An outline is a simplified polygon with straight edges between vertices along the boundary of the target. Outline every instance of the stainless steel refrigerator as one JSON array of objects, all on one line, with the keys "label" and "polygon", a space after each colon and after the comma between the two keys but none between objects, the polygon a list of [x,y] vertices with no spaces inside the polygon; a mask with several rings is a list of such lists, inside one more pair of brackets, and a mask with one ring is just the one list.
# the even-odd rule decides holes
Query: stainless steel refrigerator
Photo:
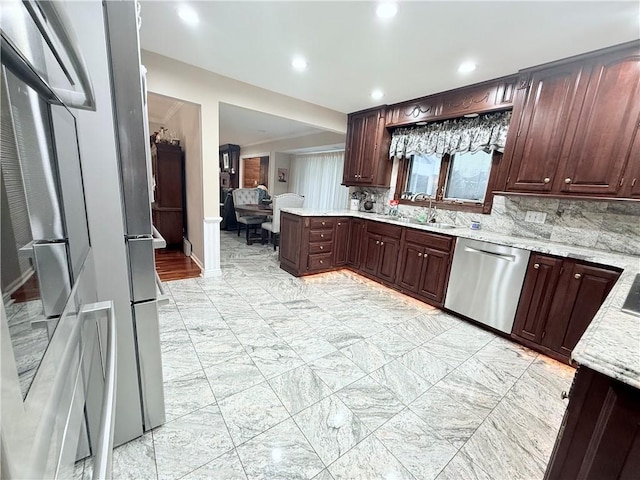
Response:
[{"label": "stainless steel refrigerator", "polygon": [[134,1],[106,1],[104,5],[108,52],[112,84],[112,95],[120,174],[124,220],[124,241],[126,246],[129,272],[130,298],[134,330],[143,425],[145,431],[161,425],[165,421],[164,400],[158,318],[159,284],[155,271],[154,240],[151,212],[151,200],[152,196],[150,150],[146,109],[145,77],[140,62],[139,39],[139,19]]}]

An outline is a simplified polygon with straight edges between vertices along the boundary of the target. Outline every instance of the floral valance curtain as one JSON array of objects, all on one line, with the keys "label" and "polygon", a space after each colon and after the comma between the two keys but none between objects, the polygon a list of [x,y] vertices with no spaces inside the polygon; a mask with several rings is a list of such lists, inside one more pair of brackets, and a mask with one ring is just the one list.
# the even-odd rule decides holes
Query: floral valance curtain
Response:
[{"label": "floral valance curtain", "polygon": [[425,126],[409,128],[400,128],[393,131],[389,154],[390,158],[409,158],[414,155],[447,154],[497,150],[502,152],[505,144],[511,115],[511,111],[483,115],[473,118],[462,118],[430,123]]}]

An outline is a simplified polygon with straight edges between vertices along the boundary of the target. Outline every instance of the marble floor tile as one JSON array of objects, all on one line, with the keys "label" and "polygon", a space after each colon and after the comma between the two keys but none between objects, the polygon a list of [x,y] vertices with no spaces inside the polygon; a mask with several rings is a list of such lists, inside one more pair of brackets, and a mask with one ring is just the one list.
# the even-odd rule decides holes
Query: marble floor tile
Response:
[{"label": "marble floor tile", "polygon": [[332,391],[320,378],[308,365],[303,365],[299,367],[272,378],[268,382],[274,391],[290,414],[294,414],[330,395]]},{"label": "marble floor tile", "polygon": [[295,415],[293,418],[325,465],[330,464],[344,454],[369,434],[369,430],[353,412],[336,396],[332,395]]},{"label": "marble floor tile", "polygon": [[159,480],[171,480],[179,478],[218,457],[223,453],[234,447],[219,410],[217,406],[209,406],[167,423],[153,431],[153,438]]},{"label": "marble floor tile", "polygon": [[112,460],[112,475],[114,479],[131,480],[154,480],[158,478],[156,467],[156,462],[152,434],[149,432],[140,437],[114,449]]},{"label": "marble floor tile", "polygon": [[207,368],[204,371],[215,396],[218,401],[258,384],[265,380],[263,375],[248,355],[243,355]]},{"label": "marble floor tile", "polygon": [[338,351],[313,361],[309,365],[313,370],[334,392],[357,380],[361,379],[367,374],[341,352]]},{"label": "marble floor tile", "polygon": [[306,362],[311,362],[316,359],[337,351],[337,348],[329,342],[320,336],[315,331],[313,332],[293,337],[288,343],[291,348]]},{"label": "marble floor tile", "polygon": [[239,445],[261,433],[290,416],[268,384],[265,382],[225,398],[219,402],[220,409],[235,445]]},{"label": "marble floor tile", "polygon": [[364,339],[364,337],[358,333],[344,325],[337,324],[333,328],[321,331],[320,333],[323,337],[326,340],[334,346],[339,349],[349,346]]},{"label": "marble floor tile", "polygon": [[464,452],[458,452],[439,475],[436,480],[495,480],[488,475],[488,474],[472,461],[469,458]]},{"label": "marble floor tile", "polygon": [[469,402],[467,398],[454,395],[436,385],[408,406],[419,417],[439,434],[459,449],[468,440],[484,420],[484,410],[477,410],[474,404]]},{"label": "marble floor tile", "polygon": [[215,400],[212,392],[204,372],[200,369],[199,371],[164,382],[164,388],[166,420],[170,421],[176,418],[194,411],[211,404],[215,404]]},{"label": "marble floor tile", "polygon": [[367,376],[349,385],[336,393],[336,394],[358,417],[370,430],[374,430],[387,421],[405,407],[397,398],[392,391]]},{"label": "marble floor tile", "polygon": [[481,361],[477,355],[466,361],[461,365],[452,373],[446,377],[447,381],[461,385],[465,385],[473,391],[484,395],[485,390],[489,390],[495,394],[498,400],[507,393],[510,388],[514,385],[518,377],[511,373],[512,368],[498,362],[493,362]]},{"label": "marble floor tile", "polygon": [[313,480],[334,480],[333,478],[327,469],[324,469],[324,470],[314,477],[313,476]]},{"label": "marble floor tile", "polygon": [[432,386],[430,382],[421,377],[406,367],[398,360],[398,359],[370,373],[370,377],[393,392],[398,399],[406,405],[408,405]]},{"label": "marble floor tile", "polygon": [[433,384],[437,383],[454,369],[451,365],[431,354],[427,350],[422,347],[418,347],[399,358],[399,360],[404,366],[428,381]]},{"label": "marble floor tile", "polygon": [[406,408],[390,420],[380,428],[374,434],[399,461],[405,467],[417,478],[428,480],[434,480],[459,450],[437,433],[412,412]]},{"label": "marble floor tile", "polygon": [[[465,403],[473,408],[476,413],[483,417],[489,414],[501,399],[502,395],[496,391],[503,380],[493,376],[491,382],[495,380],[496,384],[488,384],[482,382],[491,376],[484,370],[481,377],[474,377],[472,373],[460,370],[460,366],[436,385],[460,403]],[[511,379],[505,380],[511,382]]]},{"label": "marble floor tile", "polygon": [[257,347],[248,352],[250,356],[260,370],[266,378],[270,378],[291,370],[303,364],[303,360],[285,343],[283,342],[271,347]]},{"label": "marble floor tile", "polygon": [[412,342],[400,335],[394,332],[392,328],[386,331],[375,335],[368,338],[368,341],[377,347],[390,357],[397,357],[403,355],[416,347]]},{"label": "marble floor tile", "polygon": [[235,449],[227,452],[201,467],[182,477],[185,480],[248,480]]},{"label": "marble floor tile", "polygon": [[194,348],[192,344],[186,344],[181,347],[161,352],[162,362],[163,380],[166,382],[185,375],[202,370],[202,366]]},{"label": "marble floor tile", "polygon": [[399,480],[414,480],[414,477],[409,472],[384,446],[375,436],[371,435],[361,442],[331,465],[329,465],[329,471],[335,480],[386,480],[390,479]]},{"label": "marble floor tile", "polygon": [[472,462],[488,473],[491,478],[521,480],[543,479],[544,470],[534,458],[518,444],[514,444],[511,439],[488,422],[481,425],[460,451],[467,455]]},{"label": "marble floor tile", "polygon": [[240,357],[244,356],[246,352],[242,345],[239,343],[234,335],[227,335],[219,337],[213,337],[194,345],[195,350],[202,365],[205,368]]},{"label": "marble floor tile", "polygon": [[341,352],[367,373],[377,369],[393,360],[393,357],[386,354],[379,348],[367,340],[362,340],[342,349]]},{"label": "marble floor tile", "polygon": [[387,331],[387,328],[383,325],[370,318],[350,318],[344,321],[344,325],[351,329],[362,336],[362,337],[367,338],[381,333]]},{"label": "marble floor tile", "polygon": [[284,480],[311,479],[323,470],[324,465],[298,427],[292,419],[286,420],[238,447],[238,454],[241,459],[249,479],[269,480],[273,479]]}]

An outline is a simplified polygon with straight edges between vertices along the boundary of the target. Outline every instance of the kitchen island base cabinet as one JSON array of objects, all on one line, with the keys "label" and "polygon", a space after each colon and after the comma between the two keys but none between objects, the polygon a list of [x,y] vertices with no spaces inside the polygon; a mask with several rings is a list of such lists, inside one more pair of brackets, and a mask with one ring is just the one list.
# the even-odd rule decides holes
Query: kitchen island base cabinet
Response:
[{"label": "kitchen island base cabinet", "polygon": [[299,216],[288,214],[282,211],[281,216],[281,221],[279,245],[279,257],[281,268],[296,276],[300,270],[301,256],[300,252],[302,245],[302,232],[303,218]]},{"label": "kitchen island base cabinet", "polygon": [[563,259],[534,253],[530,259],[512,333],[513,338],[554,358],[566,363],[570,362],[571,352],[589,325],[619,276],[620,272],[607,267],[588,264],[571,259]]},{"label": "kitchen island base cabinet", "polygon": [[634,480],[640,478],[640,390],[580,365],[576,373],[569,397],[569,402],[545,476],[545,480],[568,480],[572,479],[601,480],[605,479]]}]

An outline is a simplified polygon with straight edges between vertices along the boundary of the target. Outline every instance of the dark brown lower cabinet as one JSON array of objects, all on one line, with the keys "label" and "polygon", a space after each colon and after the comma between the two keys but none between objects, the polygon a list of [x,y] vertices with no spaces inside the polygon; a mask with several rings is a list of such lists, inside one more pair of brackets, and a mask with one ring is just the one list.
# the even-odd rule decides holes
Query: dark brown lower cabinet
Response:
[{"label": "dark brown lower cabinet", "polygon": [[350,229],[349,218],[338,218],[335,224],[334,249],[334,266],[338,267],[346,265],[348,261],[349,243],[349,231]]},{"label": "dark brown lower cabinet", "polygon": [[590,264],[571,259],[564,259],[535,253],[530,259],[511,337],[552,357],[565,362],[570,362],[571,352],[592,320],[619,276],[621,271],[612,268]]},{"label": "dark brown lower cabinet", "polygon": [[569,402],[545,476],[545,480],[569,480],[573,479],[594,480],[614,479],[619,480],[635,480],[640,478],[640,390],[580,365],[576,373],[569,397]]},{"label": "dark brown lower cabinet", "polygon": [[349,226],[349,240],[348,249],[347,264],[355,269],[359,269],[361,265],[361,252],[363,247],[363,243],[365,227],[365,221],[357,218],[351,218]]},{"label": "dark brown lower cabinet", "polygon": [[400,254],[396,279],[396,285],[405,292],[414,294],[419,298],[438,306],[442,306],[444,298],[450,267],[452,252],[454,243],[452,238],[447,236],[406,230],[400,249]]},{"label": "dark brown lower cabinet", "polygon": [[366,226],[363,252],[361,270],[370,275],[390,284],[394,283],[397,267],[398,255],[402,228],[385,224],[374,222],[366,222]]},{"label": "dark brown lower cabinet", "polygon": [[279,247],[279,257],[281,268],[294,275],[298,275],[301,269],[301,256],[302,240],[303,218],[299,216],[290,214],[285,212],[281,212]]}]

